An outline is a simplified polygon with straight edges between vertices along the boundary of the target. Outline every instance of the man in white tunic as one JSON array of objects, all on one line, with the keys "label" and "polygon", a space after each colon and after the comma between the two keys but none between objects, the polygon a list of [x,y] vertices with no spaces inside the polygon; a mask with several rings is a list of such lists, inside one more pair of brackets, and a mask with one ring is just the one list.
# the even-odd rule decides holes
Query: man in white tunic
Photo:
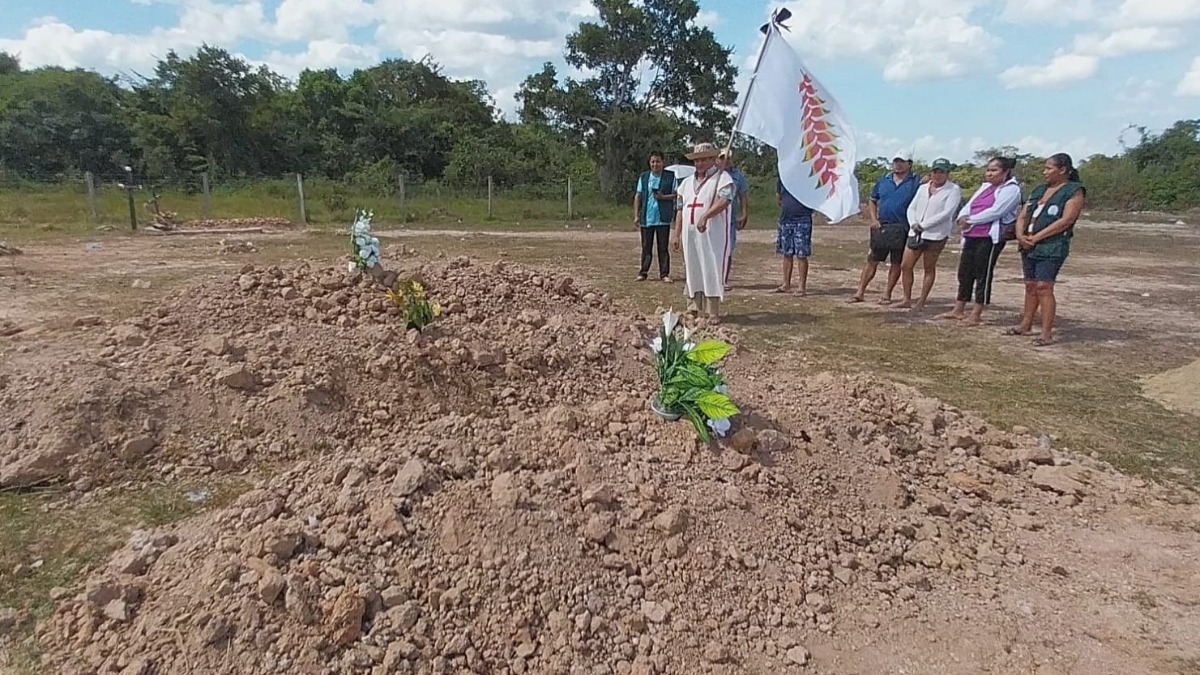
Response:
[{"label": "man in white tunic", "polygon": [[729,173],[721,170],[715,165],[720,150],[711,143],[699,143],[687,158],[693,161],[696,173],[684,179],[677,192],[677,208],[671,237],[673,249],[683,252],[686,277],[685,292],[689,299],[689,311],[706,314],[711,323],[719,323],[720,305],[724,292],[724,285],[729,257],[729,233],[732,216],[732,204],[736,194],[736,185]]}]

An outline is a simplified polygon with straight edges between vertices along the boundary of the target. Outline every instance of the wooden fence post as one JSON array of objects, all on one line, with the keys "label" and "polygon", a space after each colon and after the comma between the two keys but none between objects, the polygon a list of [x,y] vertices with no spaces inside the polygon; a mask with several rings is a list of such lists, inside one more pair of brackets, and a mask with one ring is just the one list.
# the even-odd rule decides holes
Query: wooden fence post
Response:
[{"label": "wooden fence post", "polygon": [[306,207],[305,202],[304,188],[302,174],[297,173],[296,176],[298,190],[300,214],[300,220],[302,225],[307,225]]},{"label": "wooden fence post", "polygon": [[493,206],[493,177],[489,174],[488,181],[488,200],[487,204],[488,218],[491,219],[494,213]]},{"label": "wooden fence post", "polygon": [[568,175],[567,182],[567,200],[568,220],[572,220],[574,216],[573,205],[573,185],[572,178]]},{"label": "wooden fence post", "polygon": [[89,171],[85,173],[85,177],[90,214],[93,226],[99,223],[99,212],[96,191],[95,178],[92,172]]},{"label": "wooden fence post", "polygon": [[201,174],[203,197],[203,217],[207,219],[211,218],[211,199],[209,177],[209,173],[205,172]]},{"label": "wooden fence post", "polygon": [[407,212],[405,179],[403,173],[399,175],[398,181],[400,208],[401,224],[408,222],[407,221]]}]

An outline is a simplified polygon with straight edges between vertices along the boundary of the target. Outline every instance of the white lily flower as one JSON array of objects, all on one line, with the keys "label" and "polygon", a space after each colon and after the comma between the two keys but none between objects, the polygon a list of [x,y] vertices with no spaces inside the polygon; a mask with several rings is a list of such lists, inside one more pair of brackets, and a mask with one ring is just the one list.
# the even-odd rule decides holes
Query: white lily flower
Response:
[{"label": "white lily flower", "polygon": [[659,336],[649,343],[652,350],[656,353],[661,353],[663,347],[663,343],[662,338],[663,337]]},{"label": "white lily flower", "polygon": [[712,431],[720,437],[725,437],[731,428],[731,421],[727,418],[721,418],[719,419],[712,419],[708,420],[707,424]]},{"label": "white lily flower", "polygon": [[683,349],[685,352],[690,351],[694,349],[696,345],[692,342],[687,342],[683,345]]},{"label": "white lily flower", "polygon": [[679,322],[680,316],[671,310],[668,310],[663,316],[663,325],[666,333],[668,334],[672,333]]}]

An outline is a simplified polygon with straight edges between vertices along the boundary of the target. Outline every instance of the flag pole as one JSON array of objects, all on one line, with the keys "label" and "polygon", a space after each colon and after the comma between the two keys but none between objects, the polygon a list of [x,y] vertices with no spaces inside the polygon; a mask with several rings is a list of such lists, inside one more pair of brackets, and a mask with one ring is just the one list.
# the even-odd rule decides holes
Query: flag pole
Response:
[{"label": "flag pole", "polygon": [[745,106],[751,96],[762,60],[770,41],[775,33],[779,30],[776,24],[776,17],[774,12],[767,26],[766,37],[762,46],[759,51],[746,93],[738,112],[728,140],[723,151],[728,155],[743,118]]}]

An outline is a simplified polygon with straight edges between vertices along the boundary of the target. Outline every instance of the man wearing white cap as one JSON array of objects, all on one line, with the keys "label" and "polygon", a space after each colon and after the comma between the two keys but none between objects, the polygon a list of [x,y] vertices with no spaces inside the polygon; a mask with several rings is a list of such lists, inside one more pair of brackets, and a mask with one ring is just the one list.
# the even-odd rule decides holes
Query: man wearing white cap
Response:
[{"label": "man wearing white cap", "polygon": [[893,171],[879,178],[871,191],[870,208],[870,241],[868,258],[861,275],[857,293],[848,301],[852,303],[864,301],[866,290],[876,273],[879,263],[890,259],[888,281],[884,295],[879,304],[892,303],[892,294],[901,277],[902,260],[909,229],[907,211],[920,186],[920,178],[912,173],[912,155],[910,151],[901,149],[893,155]]},{"label": "man wearing white cap", "polygon": [[736,187],[732,177],[717,167],[716,161],[720,151],[711,143],[696,144],[693,152],[687,155],[696,168],[694,174],[684,179],[677,190],[677,205],[672,234],[672,248],[683,253],[686,277],[685,292],[689,298],[689,311],[706,314],[711,323],[719,323],[720,305],[724,292],[724,285],[729,258],[730,228],[732,221],[732,203],[736,196]]}]

